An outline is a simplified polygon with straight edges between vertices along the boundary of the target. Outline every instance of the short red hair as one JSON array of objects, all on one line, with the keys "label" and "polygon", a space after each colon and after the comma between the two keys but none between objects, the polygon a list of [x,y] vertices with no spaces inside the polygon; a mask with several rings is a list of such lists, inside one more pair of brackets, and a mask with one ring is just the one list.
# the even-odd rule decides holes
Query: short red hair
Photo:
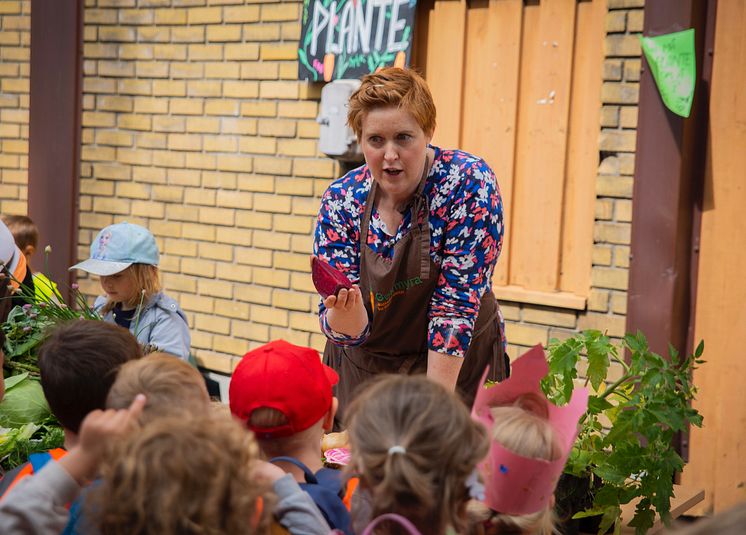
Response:
[{"label": "short red hair", "polygon": [[348,106],[348,123],[360,140],[362,132],[362,124],[367,113],[376,108],[389,107],[396,107],[410,112],[427,136],[432,136],[436,125],[436,110],[432,95],[425,80],[416,71],[408,68],[388,67],[364,76],[360,87],[351,95]]}]

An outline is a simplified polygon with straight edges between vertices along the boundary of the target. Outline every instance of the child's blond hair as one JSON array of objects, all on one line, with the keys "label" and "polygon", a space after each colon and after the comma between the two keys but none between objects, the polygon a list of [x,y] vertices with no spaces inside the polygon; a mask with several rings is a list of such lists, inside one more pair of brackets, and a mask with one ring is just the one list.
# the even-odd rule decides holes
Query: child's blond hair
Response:
[{"label": "child's blond hair", "polygon": [[422,533],[443,534],[450,526],[460,533],[465,526],[465,506],[469,498],[467,480],[474,474],[477,462],[484,458],[488,450],[488,441],[484,428],[472,420],[466,407],[453,393],[423,376],[388,376],[375,381],[352,403],[347,414],[351,453],[350,467],[360,472],[361,488],[367,490],[372,497],[373,517],[388,512],[401,514],[411,520]]},{"label": "child's blond hair", "polygon": [[[553,429],[549,423],[546,402],[536,394],[523,394],[511,405],[490,408],[494,423],[490,432],[490,438],[511,452],[529,458],[552,461],[562,456],[561,446]],[[482,504],[470,504],[470,511],[477,522],[485,527],[485,534],[504,534],[511,533],[529,535],[550,535],[556,532],[556,517],[552,507],[528,515],[510,515],[492,511]]]},{"label": "child's blond hair", "polygon": [[253,464],[259,459],[259,450],[253,436],[229,416],[215,414],[208,418],[162,418],[154,420],[119,446],[109,462],[103,464],[101,483],[92,493],[90,513],[96,520],[101,532],[114,535],[207,534],[268,533],[271,505],[268,501],[267,486],[252,475]]},{"label": "child's blond hair", "polygon": [[146,394],[147,402],[140,419],[143,423],[157,417],[182,413],[195,416],[206,416],[210,406],[210,402],[204,379],[193,366],[171,355],[160,353],[153,353],[141,359],[127,363],[121,367],[108,395],[106,403],[108,408],[120,409],[128,407],[139,393]]},{"label": "child's blond hair", "polygon": [[[153,265],[139,264],[133,264],[121,272],[123,276],[130,277],[134,280],[136,288],[140,290],[127,301],[122,303],[128,308],[132,308],[137,307],[141,303],[145,304],[156,294],[161,290],[158,267]],[[117,302],[108,299],[101,309],[102,316],[106,314],[114,308]]]}]

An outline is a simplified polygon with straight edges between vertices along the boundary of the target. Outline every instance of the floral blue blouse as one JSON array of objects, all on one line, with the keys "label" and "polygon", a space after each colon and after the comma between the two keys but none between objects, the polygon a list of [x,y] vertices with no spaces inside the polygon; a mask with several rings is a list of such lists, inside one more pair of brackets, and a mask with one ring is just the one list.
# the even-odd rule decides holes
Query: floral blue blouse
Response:
[{"label": "floral blue blouse", "polygon": [[[429,304],[428,346],[430,350],[462,357],[468,350],[482,295],[491,288],[492,275],[501,250],[503,235],[503,207],[499,189],[494,173],[484,160],[460,150],[446,150],[434,147],[435,157],[423,191],[429,202],[429,222],[431,238],[430,254],[434,262],[440,266],[440,276]],[[363,165],[332,183],[323,195],[314,238],[314,253],[344,273],[354,284],[359,282],[360,241],[359,236],[364,207],[372,179],[367,166]],[[411,229],[411,217],[408,211],[394,235],[388,234],[378,212],[373,208],[366,244],[376,253],[387,258],[393,257],[394,245]],[[369,334],[369,327],[357,338],[347,337],[330,329],[326,320],[326,310],[322,302],[319,310],[322,332],[335,343],[343,345],[357,345],[363,343]],[[502,315],[498,314],[498,320],[503,325]]]}]

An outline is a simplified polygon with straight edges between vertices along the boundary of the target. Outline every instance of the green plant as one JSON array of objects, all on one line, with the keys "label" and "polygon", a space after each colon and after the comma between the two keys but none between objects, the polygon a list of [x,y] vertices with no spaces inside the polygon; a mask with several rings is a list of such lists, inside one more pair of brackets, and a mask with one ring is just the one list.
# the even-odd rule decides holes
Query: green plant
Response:
[{"label": "green plant", "polygon": [[[541,385],[549,398],[558,405],[566,404],[579,380],[577,366],[583,354],[587,356],[588,367],[584,384],[592,387],[587,411],[580,421],[581,430],[565,467],[565,473],[588,480],[593,492],[592,507],[576,513],[573,519],[601,515],[599,533],[604,533],[614,525],[614,533],[619,533],[622,525],[621,506],[639,497],[634,516],[629,523],[637,534],[644,534],[653,525],[656,511],[665,523],[669,523],[674,474],[682,470],[684,462],[671,446],[676,433],[686,431],[689,425],[702,426],[702,416],[689,405],[697,392],[690,378],[696,364],[701,364],[704,345],[701,341],[693,355],[683,358],[670,346],[668,359],[651,352],[644,334],[627,335],[617,346],[602,332],[589,330],[563,341],[552,340],[549,345],[549,373]],[[622,375],[607,384],[612,362]],[[629,357],[627,361],[621,357],[626,350]]]}]

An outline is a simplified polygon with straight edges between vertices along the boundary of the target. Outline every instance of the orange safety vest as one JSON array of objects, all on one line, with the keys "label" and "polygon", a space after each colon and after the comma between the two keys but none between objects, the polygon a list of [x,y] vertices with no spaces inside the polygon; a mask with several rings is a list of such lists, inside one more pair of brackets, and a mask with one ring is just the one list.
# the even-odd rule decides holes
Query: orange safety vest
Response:
[{"label": "orange safety vest", "polygon": [[16,475],[14,479],[6,489],[5,494],[11,490],[20,480],[33,474],[44,466],[49,460],[53,460],[57,461],[67,454],[67,451],[61,448],[56,448],[46,452],[34,454],[31,454],[30,459]]}]

